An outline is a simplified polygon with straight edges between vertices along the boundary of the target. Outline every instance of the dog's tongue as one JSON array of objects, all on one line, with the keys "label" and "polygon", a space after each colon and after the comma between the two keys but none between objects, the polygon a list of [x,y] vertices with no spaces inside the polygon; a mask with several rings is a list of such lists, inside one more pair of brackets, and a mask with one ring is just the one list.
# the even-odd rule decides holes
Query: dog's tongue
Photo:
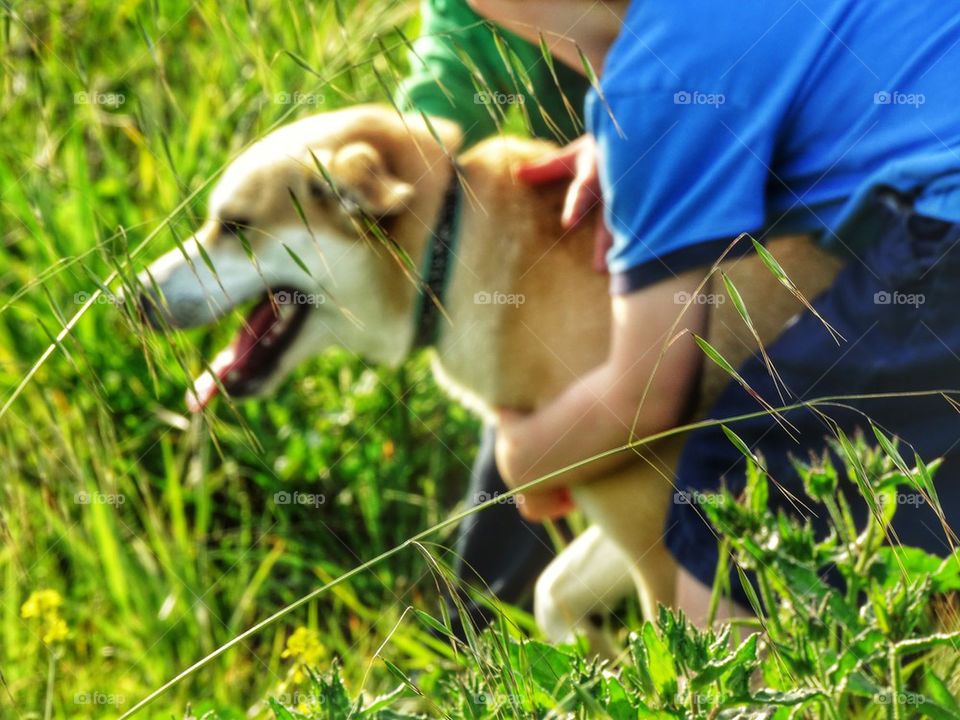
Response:
[{"label": "dog's tongue", "polygon": [[186,391],[186,402],[188,410],[192,413],[200,413],[220,391],[220,387],[217,383],[216,378],[222,383],[235,364],[237,356],[234,347],[230,346],[219,353],[215,359],[210,363],[210,369],[205,371],[192,381],[192,387]]},{"label": "dog's tongue", "polygon": [[209,365],[210,369],[205,371],[193,381],[192,386],[186,393],[186,402],[189,412],[196,413],[202,411],[220,391],[217,378],[227,389],[250,376],[257,346],[278,321],[283,319],[283,313],[278,317],[276,306],[270,297],[265,297],[251,312],[231,345],[219,353]]}]

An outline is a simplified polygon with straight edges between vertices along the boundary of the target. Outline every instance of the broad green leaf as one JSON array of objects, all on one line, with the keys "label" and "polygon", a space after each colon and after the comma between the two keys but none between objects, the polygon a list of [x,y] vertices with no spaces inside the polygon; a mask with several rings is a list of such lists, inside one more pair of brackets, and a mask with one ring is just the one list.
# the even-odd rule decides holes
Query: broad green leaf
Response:
[{"label": "broad green leaf", "polygon": [[696,689],[701,689],[719,680],[730,671],[737,667],[750,666],[757,661],[757,650],[758,634],[752,634],[732,653],[722,660],[710,661],[696,677],[691,680],[691,688]]},{"label": "broad green leaf", "polygon": [[933,669],[928,667],[924,671],[924,688],[925,694],[929,695],[931,701],[945,710],[951,712],[956,716],[960,716],[960,704],[951,692],[944,681]]},{"label": "broad green leaf", "polygon": [[655,628],[650,622],[646,622],[641,632],[642,640],[647,652],[647,660],[650,678],[660,698],[665,699],[673,698],[678,692],[678,678],[676,669],[669,649],[659,636]]},{"label": "broad green leaf", "polygon": [[[533,640],[523,642],[523,652],[530,669],[530,676],[538,686],[555,697],[566,693],[573,667],[572,658],[567,654],[552,645]],[[562,692],[558,692],[562,685],[566,689]]]}]

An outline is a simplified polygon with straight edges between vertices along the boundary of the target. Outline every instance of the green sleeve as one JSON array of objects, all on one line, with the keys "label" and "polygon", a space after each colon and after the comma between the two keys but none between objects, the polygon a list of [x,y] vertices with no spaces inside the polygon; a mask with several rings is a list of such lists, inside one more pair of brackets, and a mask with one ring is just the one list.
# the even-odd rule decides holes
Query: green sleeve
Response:
[{"label": "green sleeve", "polygon": [[[522,103],[532,135],[562,141],[569,140],[582,132],[579,120],[588,83],[586,78],[554,59],[555,80],[539,48],[506,31],[500,33],[529,79],[536,97],[531,97],[520,75],[505,63],[490,28],[467,4],[466,0],[422,0],[421,30],[410,57],[410,74],[400,87],[399,102],[406,109],[446,118],[458,123],[463,129],[467,146],[497,132],[496,108],[488,106],[489,102],[502,103],[506,97]],[[490,93],[479,93],[472,72],[478,72],[484,78],[480,86],[489,88]],[[574,119],[564,102],[564,95],[573,111]]]}]

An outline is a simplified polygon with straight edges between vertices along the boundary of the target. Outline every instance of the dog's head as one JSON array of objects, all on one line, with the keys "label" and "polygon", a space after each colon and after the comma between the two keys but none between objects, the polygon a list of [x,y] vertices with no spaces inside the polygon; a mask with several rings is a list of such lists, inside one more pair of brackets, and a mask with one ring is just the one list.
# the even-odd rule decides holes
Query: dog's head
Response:
[{"label": "dog's head", "polygon": [[186,243],[154,262],[139,278],[144,288],[141,304],[146,318],[155,327],[185,328],[215,323],[239,305],[252,305],[232,344],[217,356],[187,395],[191,410],[200,410],[219,390],[214,374],[232,395],[247,396],[269,391],[300,362],[336,344],[381,363],[395,364],[402,360],[412,345],[417,288],[402,255],[418,267],[452,169],[449,156],[459,141],[459,133],[452,124],[436,121],[429,128],[420,118],[401,118],[387,107],[367,106],[310,117],[277,130],[245,151],[228,167],[211,194],[207,220]]}]

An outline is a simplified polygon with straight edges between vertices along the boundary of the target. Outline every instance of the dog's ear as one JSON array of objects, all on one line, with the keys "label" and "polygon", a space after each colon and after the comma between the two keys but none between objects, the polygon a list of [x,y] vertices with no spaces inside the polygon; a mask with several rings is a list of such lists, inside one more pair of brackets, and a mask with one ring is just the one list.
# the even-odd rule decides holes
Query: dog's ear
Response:
[{"label": "dog's ear", "polygon": [[347,210],[353,204],[362,211],[377,216],[391,215],[400,212],[413,195],[414,189],[412,185],[403,181],[390,172],[383,157],[374,146],[366,142],[352,142],[335,151],[328,163],[327,170],[335,186],[336,193],[347,203]]}]

